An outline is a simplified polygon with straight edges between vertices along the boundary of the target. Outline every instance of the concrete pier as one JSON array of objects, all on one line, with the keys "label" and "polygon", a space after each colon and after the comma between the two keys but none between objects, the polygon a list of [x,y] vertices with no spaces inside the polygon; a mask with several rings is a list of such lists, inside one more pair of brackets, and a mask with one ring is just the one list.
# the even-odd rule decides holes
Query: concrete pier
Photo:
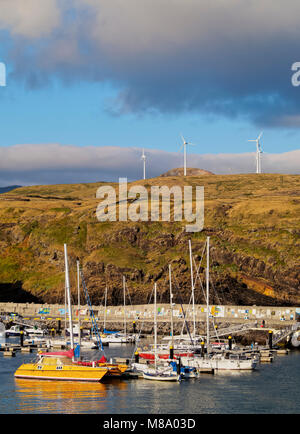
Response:
[{"label": "concrete pier", "polygon": [[[281,324],[292,324],[298,319],[300,311],[300,307],[291,307],[281,306],[282,307],[259,306],[209,305],[209,309],[211,315],[219,321],[225,321],[236,322],[257,320],[257,327],[261,327],[263,319],[265,322],[265,328],[274,323]],[[53,323],[53,328],[59,329],[63,325],[65,312],[65,306],[57,304],[12,303],[0,303],[0,313],[14,313],[19,314],[26,318],[38,320],[42,318]],[[147,305],[131,305],[126,306],[125,314],[128,323],[133,323],[137,325],[137,320],[153,322],[153,305]],[[107,306],[106,311],[106,318],[107,322],[116,322],[123,321],[124,315],[124,306]],[[192,307],[186,304],[182,305],[176,304],[173,308],[173,314],[174,320],[179,320],[183,318],[183,309],[188,322],[193,318]],[[157,321],[170,321],[170,304],[157,304],[158,313],[157,317]],[[206,317],[206,305],[195,304],[195,313],[196,321],[203,321]],[[95,316],[98,321],[103,321],[104,317],[104,306],[92,306],[93,311]],[[82,322],[90,322],[89,310],[89,306],[83,305],[80,312]],[[76,319],[77,307],[73,305],[72,312]]]}]

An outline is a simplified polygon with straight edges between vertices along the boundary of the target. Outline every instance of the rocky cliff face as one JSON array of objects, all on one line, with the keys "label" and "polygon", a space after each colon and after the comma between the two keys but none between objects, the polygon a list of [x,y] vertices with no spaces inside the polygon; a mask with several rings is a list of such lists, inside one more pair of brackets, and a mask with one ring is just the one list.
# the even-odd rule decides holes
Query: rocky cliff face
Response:
[{"label": "rocky cliff face", "polygon": [[108,286],[108,303],[117,304],[123,303],[122,275],[126,276],[127,289],[126,293],[127,303],[148,303],[155,281],[158,287],[158,301],[165,302],[169,301],[169,263],[172,268],[172,279],[175,302],[190,302],[191,286],[188,240],[191,239],[194,262],[195,290],[196,303],[204,303],[206,254],[204,250],[206,237],[210,235],[210,291],[212,303],[250,305],[300,305],[300,176],[278,175],[204,175],[206,176],[164,177],[131,183],[135,185],[145,185],[148,190],[153,185],[194,185],[204,186],[205,196],[205,214],[204,231],[192,234],[185,232],[185,222],[98,222],[95,213],[99,200],[94,197],[99,184],[27,187],[0,196],[0,301],[14,300],[16,284],[22,297],[47,302],[62,302],[64,298],[64,269],[63,244],[68,243],[72,289],[76,295],[76,258],[80,259],[86,284],[93,304],[103,302],[105,286]]},{"label": "rocky cliff face", "polygon": [[[187,168],[186,174],[188,175],[186,176],[198,176],[209,175],[213,175],[213,173],[212,172],[197,168]],[[178,176],[182,177],[184,174],[184,168],[174,168],[161,175],[161,177],[169,177]]]}]

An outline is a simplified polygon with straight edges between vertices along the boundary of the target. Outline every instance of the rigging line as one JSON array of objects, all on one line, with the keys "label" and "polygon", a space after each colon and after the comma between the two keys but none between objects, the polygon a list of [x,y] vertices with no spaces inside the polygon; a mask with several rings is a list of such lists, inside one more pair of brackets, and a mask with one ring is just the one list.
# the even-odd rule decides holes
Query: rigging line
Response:
[{"label": "rigging line", "polygon": [[[188,305],[187,314],[191,313],[190,312],[190,311],[189,307],[192,299],[192,293],[190,296],[190,300]],[[183,336],[183,332],[185,325],[184,321],[183,323],[180,335]]]},{"label": "rigging line", "polygon": [[204,252],[206,247],[206,243],[205,242],[202,252],[201,259],[199,265],[199,267],[197,267],[196,263],[194,258],[193,257],[196,271],[195,282],[195,287],[196,285],[197,280],[198,278],[202,289],[202,292],[204,296],[205,301],[206,299],[205,292],[203,286],[200,274],[200,269],[202,265],[202,261],[204,257]]},{"label": "rigging line", "polygon": [[[138,347],[138,346],[140,339],[141,334],[145,321],[145,315],[141,326],[139,332],[137,340],[136,340],[134,349],[131,357],[131,361],[132,361],[135,353]],[[148,305],[149,305],[152,299],[152,296],[154,292],[154,287],[153,287],[150,295]]]},{"label": "rigging line", "polygon": [[[220,338],[217,331],[215,321],[215,317],[213,316],[211,317],[213,326],[216,336],[216,337],[220,344]],[[219,304],[221,304],[220,300],[218,296],[218,294],[215,289],[214,285],[211,278],[212,274],[211,272],[210,274],[210,278],[209,280],[211,285],[212,285],[214,292],[215,295],[219,302]]]},{"label": "rigging line", "polygon": [[[182,310],[183,316],[184,316],[184,320],[188,334],[190,338],[192,345],[196,345],[195,344],[192,339],[189,329],[186,319],[185,311],[184,310],[182,300],[181,294],[179,293],[178,295],[179,297]],[[175,276],[173,276],[174,282],[175,280],[175,285],[178,291],[179,287]]]},{"label": "rigging line", "polygon": [[214,283],[212,279],[212,277],[214,272],[213,270],[210,274],[210,282],[214,292],[214,294],[219,304],[221,304],[221,302],[217,291],[216,290]]},{"label": "rigging line", "polygon": [[[187,313],[191,312],[190,311],[189,307],[192,299],[192,295],[191,293],[190,298],[188,305]],[[175,285],[178,290],[179,286],[178,284],[175,276],[173,272],[173,277],[175,281]],[[184,320],[183,323],[181,331],[181,336],[183,336],[183,330],[185,325],[186,325]],[[182,301],[182,299],[179,293],[180,300]],[[182,310],[183,312],[183,308],[182,306]]]},{"label": "rigging line", "polygon": [[[206,247],[206,242],[203,250],[202,253],[202,258],[199,266],[197,270],[197,275],[195,276],[200,278],[199,279],[201,286],[205,302],[207,303],[206,291],[204,291],[204,289],[201,278],[199,273],[202,260],[204,256],[204,251]],[[214,319],[214,317],[212,317],[212,321],[215,331],[218,341],[219,339],[216,329]],[[210,281],[211,283],[211,278]],[[195,265],[196,267],[196,264]]]},{"label": "rigging line", "polygon": [[[222,287],[220,288],[221,290],[223,302],[223,304],[225,304],[226,298],[222,289]],[[211,252],[212,258],[214,258],[215,259],[213,250],[214,250],[213,248]],[[216,273],[219,277],[220,275],[220,274],[218,270],[217,269]],[[220,303],[221,305],[221,302]]]},{"label": "rigging line", "polygon": [[102,351],[105,356],[106,357],[99,331],[92,307],[90,299],[87,288],[85,282],[82,270],[80,270],[80,273],[82,285],[84,290],[84,294],[90,311],[90,315],[92,319],[92,327],[94,328],[94,332],[97,342],[98,349]]},{"label": "rigging line", "polygon": [[202,252],[200,261],[199,266],[198,268],[195,260],[193,257],[193,261],[195,266],[196,273],[195,280],[195,285],[196,287],[197,277],[201,280],[200,276],[199,274],[202,263],[202,261],[203,259],[206,246],[206,243],[204,243],[204,246]]},{"label": "rigging line", "polygon": [[129,299],[130,305],[133,306],[129,290],[128,285],[126,279],[125,281],[125,288],[127,291],[127,292]]},{"label": "rigging line", "polygon": [[197,271],[197,276],[195,276],[199,278],[199,280],[201,287],[205,303],[207,303],[206,294],[205,290],[204,289],[201,277],[199,273],[200,269],[200,265]]}]

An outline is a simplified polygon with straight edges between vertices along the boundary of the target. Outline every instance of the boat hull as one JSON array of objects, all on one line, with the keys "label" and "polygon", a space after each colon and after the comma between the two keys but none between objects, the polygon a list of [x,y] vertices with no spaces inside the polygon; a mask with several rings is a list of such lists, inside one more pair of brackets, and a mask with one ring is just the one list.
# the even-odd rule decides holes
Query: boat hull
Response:
[{"label": "boat hull", "polygon": [[[148,360],[155,360],[155,356],[154,352],[142,352],[138,355],[142,358]],[[174,359],[186,357],[186,358],[189,357],[189,358],[194,356],[194,353],[192,352],[183,352],[179,353],[174,353],[174,356],[173,354]],[[160,359],[164,359],[165,360],[170,358],[170,353],[168,352],[164,352],[166,353],[160,353],[156,356]]]},{"label": "boat hull", "polygon": [[143,378],[148,380],[157,381],[170,381],[175,382],[179,381],[180,377],[179,375],[173,375],[155,374],[143,372]]},{"label": "boat hull", "polygon": [[[106,368],[108,371],[106,374],[107,377],[111,377],[111,376],[115,377],[119,377],[123,375],[128,369],[128,365],[124,364],[103,363],[101,363],[97,362],[97,367],[100,367],[104,369]],[[93,362],[78,362],[76,363],[80,366],[93,366]]]},{"label": "boat hull", "polygon": [[208,360],[200,358],[196,358],[190,359],[186,358],[182,358],[182,363],[187,366],[191,367],[195,367],[197,369],[210,369],[222,371],[245,370],[254,370],[257,366],[257,361],[253,360],[242,360],[236,361],[238,360],[216,359],[208,359]]},{"label": "boat hull", "polygon": [[72,381],[80,381],[97,382],[101,381],[103,377],[107,374],[108,370],[106,367],[100,367],[72,366],[74,365],[58,367],[54,365],[50,366],[39,367],[35,364],[24,364],[19,367],[15,373],[15,378],[31,379],[42,380],[49,380]]}]

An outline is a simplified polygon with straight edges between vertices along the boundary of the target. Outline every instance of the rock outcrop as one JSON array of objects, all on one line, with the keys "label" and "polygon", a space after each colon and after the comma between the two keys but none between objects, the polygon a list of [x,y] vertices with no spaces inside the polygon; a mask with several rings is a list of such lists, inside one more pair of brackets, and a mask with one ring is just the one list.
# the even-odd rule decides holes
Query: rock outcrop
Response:
[{"label": "rock outcrop", "polygon": [[[76,298],[76,258],[80,259],[86,284],[93,304],[103,302],[105,287],[108,286],[108,303],[123,304],[122,275],[126,276],[128,302],[145,304],[149,301],[155,281],[158,287],[158,302],[169,302],[169,263],[172,268],[172,280],[175,302],[189,303],[191,293],[190,270],[188,243],[191,238],[193,254],[196,286],[195,291],[196,303],[204,303],[205,269],[205,238],[210,235],[211,247],[210,255],[211,303],[242,305],[300,305],[300,175],[249,175],[211,175],[187,177],[182,182],[186,185],[203,185],[205,192],[205,219],[203,232],[187,234],[184,222],[123,222],[117,221],[99,222],[96,218],[96,209],[99,201],[95,196],[100,183],[71,185],[24,187],[0,196],[0,300],[5,301],[15,301],[16,289],[23,301],[41,300],[50,303],[64,302],[64,265],[63,244],[67,242],[69,255],[71,284]],[[146,188],[165,183],[166,177],[145,180]],[[179,179],[168,178],[168,185],[178,185]]]}]

